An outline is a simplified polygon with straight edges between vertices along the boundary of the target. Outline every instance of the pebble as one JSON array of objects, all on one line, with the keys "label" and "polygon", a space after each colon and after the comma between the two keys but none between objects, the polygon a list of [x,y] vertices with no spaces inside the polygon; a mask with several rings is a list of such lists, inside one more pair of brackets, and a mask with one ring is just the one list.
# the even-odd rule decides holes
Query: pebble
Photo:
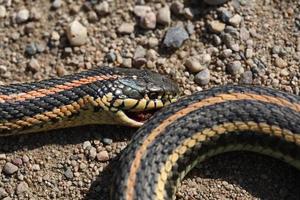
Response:
[{"label": "pebble", "polygon": [[213,21],[208,22],[208,26],[210,30],[211,31],[215,33],[222,33],[220,32],[224,31],[225,27],[225,24],[217,20],[213,20]]},{"label": "pebble", "polygon": [[51,40],[58,41],[60,38],[60,36],[58,32],[54,31],[51,33]]},{"label": "pebble", "polygon": [[141,58],[144,58],[146,54],[146,49],[143,47],[139,45],[139,47],[138,45],[136,49],[135,50],[134,55],[133,59],[134,57],[134,60]]},{"label": "pebble", "polygon": [[158,10],[157,17],[157,23],[164,25],[169,25],[171,22],[171,12],[169,6],[164,6],[166,7],[163,7]]},{"label": "pebble", "polygon": [[178,15],[183,13],[184,7],[184,3],[183,5],[180,1],[176,1],[172,3],[170,8],[173,14]]},{"label": "pebble", "polygon": [[0,5],[0,18],[4,18],[6,15],[6,10],[5,6]]},{"label": "pebble", "polygon": [[27,155],[23,155],[22,160],[24,163],[28,163],[29,161],[29,157]]},{"label": "pebble", "polygon": [[113,52],[108,52],[106,55],[106,59],[110,62],[115,62],[117,57],[115,53]]},{"label": "pebble", "polygon": [[40,53],[44,52],[46,48],[46,44],[42,42],[38,43],[35,43],[35,46],[38,53]]},{"label": "pebble", "polygon": [[153,37],[151,37],[150,39],[149,37],[148,44],[150,48],[154,48],[154,47],[158,46],[159,42],[159,40],[157,38]]},{"label": "pebble", "polygon": [[109,145],[113,143],[113,140],[109,138],[104,138],[102,141],[104,144]]},{"label": "pebble", "polygon": [[[6,160],[6,154],[2,153],[0,155],[0,160]],[[7,68],[3,65],[1,65],[0,64],[1,68],[2,68],[0,71],[1,71],[2,74],[2,70],[3,69],[4,69],[4,72],[3,73],[6,72]],[[3,68],[2,67],[2,66],[5,67]]]},{"label": "pebble", "polygon": [[280,75],[284,76],[288,76],[290,74],[288,69],[286,68],[285,68],[280,71]]},{"label": "pebble", "polygon": [[200,63],[198,59],[194,58],[190,58],[186,60],[185,65],[190,72],[195,73],[196,73],[204,69],[204,68]]},{"label": "pebble", "polygon": [[38,164],[33,164],[32,166],[32,170],[35,171],[39,171],[40,169],[40,165]]},{"label": "pebble", "polygon": [[37,60],[33,58],[32,58],[28,64],[27,69],[32,72],[35,73],[39,71],[40,69],[40,65],[38,61],[39,60]]},{"label": "pebble", "polygon": [[8,196],[8,194],[4,188],[0,187],[0,199],[2,199]]},{"label": "pebble", "polygon": [[232,12],[231,12],[226,9],[222,9],[222,8],[218,10],[218,14],[221,21],[225,23],[228,23],[230,18],[232,17]]},{"label": "pebble", "polygon": [[85,150],[89,150],[92,146],[90,141],[85,141],[83,144],[83,149]]},{"label": "pebble", "polygon": [[98,18],[97,13],[91,10],[91,11],[88,12],[88,18],[89,22],[93,23],[94,22],[98,21]]},{"label": "pebble", "polygon": [[206,68],[195,75],[195,82],[200,85],[203,86],[208,84],[210,80],[210,73],[209,69]]},{"label": "pebble", "polygon": [[151,7],[147,6],[144,6],[139,5],[135,6],[133,11],[135,15],[136,16],[140,18],[144,17],[147,13],[151,12]]},{"label": "pebble", "polygon": [[234,75],[239,75],[244,73],[244,67],[243,69],[242,65],[240,61],[235,61],[233,62],[228,64],[227,66],[227,70],[229,74]]},{"label": "pebble", "polygon": [[80,46],[86,43],[87,41],[87,28],[82,25],[82,24],[77,21],[74,21],[68,25],[66,33],[69,41],[72,46]]},{"label": "pebble", "polygon": [[134,30],[134,24],[132,23],[122,23],[118,29],[118,32],[122,34],[131,34]]},{"label": "pebble", "polygon": [[241,40],[246,41],[250,38],[250,34],[248,30],[244,27],[241,27],[240,30],[240,36]]},{"label": "pebble", "polygon": [[131,68],[132,66],[132,59],[130,58],[123,58],[122,66],[127,68]]},{"label": "pebble", "polygon": [[234,16],[229,19],[229,23],[233,26],[238,27],[240,24],[243,18],[238,14],[235,14]]},{"label": "pebble", "polygon": [[186,8],[184,8],[183,13],[186,18],[190,20],[192,20],[193,19],[195,14],[194,13],[192,9],[188,7]]},{"label": "pebble", "polygon": [[279,57],[278,56],[275,60],[275,63],[274,63],[276,67],[283,68],[287,67],[288,65],[288,63],[286,61]]},{"label": "pebble", "polygon": [[9,162],[8,162],[4,165],[3,170],[3,172],[8,175],[11,175],[18,171],[18,167],[15,165]]},{"label": "pebble", "polygon": [[245,54],[246,58],[248,58],[248,59],[253,57],[253,49],[249,48],[247,48]]},{"label": "pebble", "polygon": [[110,160],[109,159],[109,155],[107,151],[100,151],[97,155],[97,160],[103,162]]},{"label": "pebble", "polygon": [[99,16],[103,16],[109,14],[110,12],[110,7],[107,1],[103,1],[103,2],[99,4],[96,6],[95,5],[95,10]]},{"label": "pebble", "polygon": [[12,161],[13,164],[19,167],[23,164],[23,162],[21,158],[14,158]]},{"label": "pebble", "polygon": [[21,23],[25,23],[29,18],[29,11],[27,9],[23,9],[19,11],[16,16],[16,22],[20,24]]},{"label": "pebble", "polygon": [[241,76],[240,83],[243,84],[252,84],[253,82],[253,73],[250,71],[245,71]]},{"label": "pebble", "polygon": [[91,149],[89,151],[89,158],[93,160],[94,159],[96,158],[97,152],[96,148],[95,147],[91,147]]},{"label": "pebble", "polygon": [[189,38],[189,36],[187,32],[184,28],[180,27],[172,27],[168,29],[167,32],[163,41],[163,45],[166,47],[171,48],[180,48],[182,46],[183,42]]},{"label": "pebble", "polygon": [[71,179],[74,177],[72,170],[70,167],[66,167],[68,168],[64,171],[64,176],[68,179],[70,180]]},{"label": "pebble", "polygon": [[51,3],[53,4],[51,5],[53,9],[57,9],[61,7],[62,3],[62,1],[60,0],[55,0]]},{"label": "pebble", "polygon": [[23,193],[27,193],[29,190],[28,184],[25,182],[23,181],[21,182],[17,185],[16,192],[18,195]]},{"label": "pebble", "polygon": [[193,23],[189,21],[186,26],[186,29],[191,36],[195,31],[195,27]]},{"label": "pebble", "polygon": [[149,12],[147,13],[142,17],[141,18],[139,21],[140,28],[141,27],[145,29],[154,29],[156,26],[156,16],[154,12]]}]

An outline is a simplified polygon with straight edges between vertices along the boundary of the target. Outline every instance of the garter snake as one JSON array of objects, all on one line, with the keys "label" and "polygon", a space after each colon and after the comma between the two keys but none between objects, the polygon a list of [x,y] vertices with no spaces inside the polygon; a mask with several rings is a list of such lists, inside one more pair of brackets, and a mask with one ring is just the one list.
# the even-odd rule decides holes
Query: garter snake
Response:
[{"label": "garter snake", "polygon": [[[158,74],[145,70],[102,67],[72,75],[38,82],[0,86],[0,136],[37,132],[60,128],[90,124],[117,124],[138,127],[143,126],[139,129],[129,145],[121,154],[114,178],[111,195],[111,199],[122,200],[150,200],[175,199],[176,188],[185,175],[198,163],[212,156],[225,152],[242,150],[256,152],[284,160],[297,168],[300,168],[300,152],[299,148],[300,140],[300,97],[271,89],[249,86],[228,86],[218,87],[182,98],[174,103],[178,99],[179,90],[174,82]],[[149,121],[147,115],[160,108],[163,108],[154,114]]]}]

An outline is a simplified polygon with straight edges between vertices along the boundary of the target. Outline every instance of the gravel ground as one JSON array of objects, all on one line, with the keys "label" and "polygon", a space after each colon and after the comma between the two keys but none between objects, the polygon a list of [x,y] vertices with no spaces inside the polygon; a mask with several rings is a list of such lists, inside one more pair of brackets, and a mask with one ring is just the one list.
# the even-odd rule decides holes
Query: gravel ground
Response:
[{"label": "gravel ground", "polygon": [[[0,83],[4,84],[37,80],[69,74],[102,65],[141,68],[147,68],[167,75],[177,82],[186,96],[217,85],[236,84],[253,84],[271,87],[299,95],[300,77],[300,2],[295,0],[233,0],[219,7],[206,5],[200,1],[134,1],[60,0],[50,1],[0,0]],[[116,157],[127,144],[135,130],[109,126],[93,127],[84,127],[16,137],[8,137],[0,140],[0,199],[96,199],[107,199],[109,194],[109,184]],[[230,153],[215,157],[203,163],[193,170],[183,182],[177,194],[177,199],[300,199],[299,172],[283,163],[266,157],[248,153]]]}]

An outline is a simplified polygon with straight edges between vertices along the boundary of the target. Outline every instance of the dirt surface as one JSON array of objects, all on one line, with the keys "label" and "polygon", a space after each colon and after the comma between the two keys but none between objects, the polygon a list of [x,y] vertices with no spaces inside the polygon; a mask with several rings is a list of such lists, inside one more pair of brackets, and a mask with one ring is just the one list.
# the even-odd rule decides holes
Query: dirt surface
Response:
[{"label": "dirt surface", "polygon": [[[167,75],[177,82],[185,95],[220,85],[245,83],[271,87],[299,95],[300,63],[300,2],[295,0],[233,0],[221,6],[208,6],[199,1],[124,1],[78,1],[46,1],[0,0],[0,80],[2,84],[39,80],[46,78],[60,76],[103,65],[140,68],[146,68]],[[115,158],[126,145],[136,130],[110,126],[92,127],[85,127],[14,137],[0,138],[0,199],[108,199],[112,172],[116,163]],[[285,164],[267,157],[248,153],[230,153],[215,157],[201,164],[189,174],[183,182],[177,194],[177,199],[300,199],[299,172]],[[76,46],[66,34],[67,28],[74,20],[78,21],[76,34],[80,35],[80,45]],[[173,27],[179,32],[169,43],[165,40],[166,32]],[[148,6],[152,11],[143,7],[148,13],[142,13],[142,17],[137,17],[136,5]],[[169,44],[175,48],[166,48]],[[170,7],[172,11],[169,19]],[[156,13],[161,14],[155,18]]]}]

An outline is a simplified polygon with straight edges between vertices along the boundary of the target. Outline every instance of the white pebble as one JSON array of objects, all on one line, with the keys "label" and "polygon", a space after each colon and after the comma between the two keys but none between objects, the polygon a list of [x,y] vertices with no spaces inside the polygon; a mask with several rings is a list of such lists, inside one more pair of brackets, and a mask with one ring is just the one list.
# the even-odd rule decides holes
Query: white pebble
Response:
[{"label": "white pebble", "polygon": [[77,21],[72,21],[74,22],[70,23],[67,29],[67,36],[69,41],[72,46],[80,46],[86,43],[87,41],[87,28],[82,25],[82,24]]}]

